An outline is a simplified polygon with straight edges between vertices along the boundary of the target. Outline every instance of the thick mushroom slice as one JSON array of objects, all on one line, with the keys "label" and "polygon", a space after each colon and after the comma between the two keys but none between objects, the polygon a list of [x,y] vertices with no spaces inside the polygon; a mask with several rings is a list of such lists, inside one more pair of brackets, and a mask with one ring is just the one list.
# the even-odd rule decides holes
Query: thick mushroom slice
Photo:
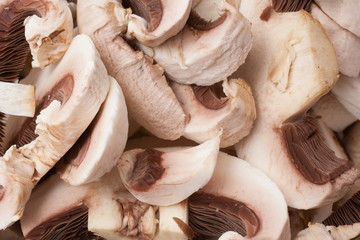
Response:
[{"label": "thick mushroom slice", "polygon": [[140,45],[140,48],[148,55],[154,58],[157,63],[164,67],[166,75],[172,80],[182,84],[211,85],[224,79],[233,73],[240,65],[244,63],[246,57],[252,46],[251,37],[250,25],[249,21],[242,16],[239,11],[225,1],[218,0],[214,1],[193,1],[192,9],[187,23],[181,32],[158,47],[150,48]]},{"label": "thick mushroom slice", "polygon": [[59,163],[57,170],[63,180],[67,181],[72,185],[78,185],[95,181],[111,170],[116,164],[124,150],[128,133],[128,119],[125,101],[122,91],[115,79],[111,78],[110,90],[106,98],[97,115],[93,121],[74,145],[63,157]]},{"label": "thick mushroom slice", "polygon": [[317,223],[309,223],[309,227],[298,233],[294,240],[336,240],[353,239],[357,239],[357,238],[360,234],[360,223],[359,223],[352,225],[346,225],[337,227],[333,226],[324,226],[323,224]]},{"label": "thick mushroom slice", "polygon": [[[42,86],[38,88],[36,94],[38,98],[37,105],[37,116],[26,121],[14,141],[18,148],[11,147],[0,161],[2,166],[0,183],[3,187],[3,196],[0,202],[0,211],[7,214],[2,214],[0,220],[0,228],[4,228],[21,217],[23,209],[33,187],[55,164],[71,147],[85,130],[95,116],[104,100],[109,89],[109,77],[97,51],[90,38],[84,35],[80,35],[75,38],[59,64],[52,73],[48,81],[43,82]],[[26,172],[16,170],[23,165]],[[19,199],[10,204],[10,199]],[[20,186],[16,191],[11,189]]]},{"label": "thick mushroom slice", "polygon": [[236,232],[247,239],[290,239],[290,228],[286,202],[278,187],[263,173],[246,162],[242,160],[224,153],[220,152],[218,157],[218,161],[213,175],[211,179],[202,189],[190,196],[188,200],[189,208],[189,225],[200,239],[210,239],[221,236],[224,232],[231,231]]},{"label": "thick mushroom slice", "polygon": [[243,79],[231,79],[209,86],[185,85],[174,82],[170,84],[185,113],[188,120],[186,124],[184,135],[185,137],[200,143],[208,140],[216,136],[222,128],[220,147],[227,147],[235,144],[249,133],[256,117],[255,104],[250,87]]},{"label": "thick mushroom slice", "polygon": [[266,21],[260,18],[271,3],[265,1],[243,0],[240,9],[243,13],[252,23],[253,40],[254,46],[250,52],[246,62],[236,73],[236,77],[241,77],[247,80],[252,89],[257,107],[257,118],[251,133],[237,144],[236,149],[238,156],[261,170],[277,184],[284,195],[288,206],[299,209],[307,209],[324,206],[341,198],[358,177],[358,173],[351,163],[331,131],[318,119],[304,114],[319,98],[327,93],[336,82],[338,71],[335,50],[321,25],[308,13],[303,10],[296,12],[282,13],[272,12],[270,18]]},{"label": "thick mushroom slice", "polygon": [[185,148],[179,148],[145,149],[135,149],[124,152],[119,161],[118,168],[122,180],[126,188],[140,201],[154,205],[163,206],[171,205],[182,201],[207,183],[213,174],[219,149],[220,137],[218,136],[195,147]]},{"label": "thick mushroom slice", "polygon": [[126,30],[126,19],[127,13],[118,1],[104,0],[82,0],[78,1],[77,16],[80,33],[86,33],[91,37],[100,53],[101,57],[111,76],[117,80],[123,91],[127,105],[129,113],[139,124],[158,137],[171,140],[179,138],[183,133],[185,125],[185,115],[180,105],[171,89],[168,85],[163,73],[163,69],[158,65],[153,65],[153,60],[145,56],[142,52],[133,50],[120,35]]},{"label": "thick mushroom slice", "polygon": [[150,47],[156,47],[171,37],[177,34],[184,26],[189,16],[191,8],[191,0],[174,1],[168,0],[122,0],[123,4],[131,7],[133,14],[130,15],[126,34],[129,39],[134,37],[143,44]]}]

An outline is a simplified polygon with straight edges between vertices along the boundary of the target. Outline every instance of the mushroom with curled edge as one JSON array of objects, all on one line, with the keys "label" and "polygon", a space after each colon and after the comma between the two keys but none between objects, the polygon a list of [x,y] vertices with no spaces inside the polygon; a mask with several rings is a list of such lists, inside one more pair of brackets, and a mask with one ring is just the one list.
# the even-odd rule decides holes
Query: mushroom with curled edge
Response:
[{"label": "mushroom with curled edge", "polygon": [[192,9],[187,23],[182,31],[159,46],[152,48],[147,47],[141,44],[137,44],[147,55],[153,57],[155,61],[164,67],[166,75],[172,80],[184,84],[194,84],[202,86],[209,86],[226,78],[235,71],[240,65],[244,63],[246,57],[252,46],[251,39],[251,31],[250,22],[245,18],[230,4],[222,0],[209,1],[201,0],[197,0],[192,2]]},{"label": "mushroom with curled edge", "polygon": [[189,139],[193,140],[200,143],[208,140],[216,136],[222,128],[220,147],[225,147],[232,146],[249,133],[256,117],[255,103],[252,94],[250,86],[242,79],[231,79],[209,86],[186,85],[173,82],[170,84],[188,119],[185,127],[184,136]]},{"label": "mushroom with curled edge", "polygon": [[90,38],[85,35],[78,35],[72,42],[68,50],[47,81],[41,87],[37,88],[37,113],[35,117],[27,119],[14,140],[15,145],[10,148],[0,160],[0,184],[2,188],[3,195],[0,201],[0,229],[5,228],[21,217],[25,204],[29,197],[33,187],[55,164],[71,147],[85,130],[94,118],[106,96],[110,84],[109,77],[97,51]]},{"label": "mushroom with curled edge", "polygon": [[126,35],[127,38],[135,38],[143,44],[150,47],[154,47],[159,45],[182,30],[188,18],[190,13],[192,0],[173,1],[169,0],[123,0],[122,3],[131,7],[133,13],[129,17]]},{"label": "mushroom with curled edge", "polygon": [[72,185],[78,185],[88,183],[97,180],[112,169],[116,164],[124,150],[127,139],[128,131],[128,119],[125,101],[122,91],[116,80],[110,77],[111,80],[109,92],[94,120],[68,152],[62,158],[57,167],[57,171],[61,178]]},{"label": "mushroom with curled edge", "polygon": [[287,207],[284,197],[277,186],[266,175],[243,160],[236,157],[219,152],[217,165],[213,175],[209,182],[197,192],[190,196],[188,200],[189,210],[189,225],[200,239],[209,239],[218,238],[226,232],[231,231],[236,232],[236,238],[232,238],[224,237],[227,235],[235,235],[228,232],[222,239],[272,239],[277,240],[290,239],[290,228]]},{"label": "mushroom with curled edge", "polygon": [[360,232],[360,223],[359,223],[352,225],[347,225],[335,227],[336,226],[324,226],[323,224],[317,223],[309,223],[309,227],[305,229],[298,233],[294,239],[295,240],[336,240],[355,239],[359,236]]},{"label": "mushroom with curled edge", "polygon": [[139,200],[146,203],[159,206],[166,206],[181,202],[206,184],[210,179],[213,173],[215,167],[219,148],[220,139],[219,135],[214,138],[194,147],[181,148],[141,149],[135,149],[124,152],[119,161],[117,166],[122,180],[126,188]]},{"label": "mushroom with curled edge", "polygon": [[79,0],[77,7],[77,15],[78,25],[80,33],[86,33],[91,37],[100,53],[101,57],[111,76],[117,80],[123,91],[127,105],[128,111],[132,118],[142,126],[155,135],[160,138],[171,140],[179,138],[183,133],[185,125],[185,114],[163,75],[163,69],[158,65],[153,65],[153,60],[145,56],[142,52],[133,50],[120,35],[126,31],[126,22],[129,14],[121,5],[118,1],[110,0]]},{"label": "mushroom with curled edge", "polygon": [[261,170],[277,184],[284,195],[288,205],[293,208],[300,209],[309,209],[323,206],[334,202],[342,197],[353,183],[359,174],[347,157],[339,143],[335,139],[332,132],[319,120],[305,113],[319,98],[327,93],[336,82],[338,71],[335,50],[321,25],[308,13],[303,10],[295,12],[279,13],[273,11],[269,20],[261,17],[264,11],[271,7],[269,1],[242,0],[240,11],[252,22],[253,42],[254,46],[250,52],[246,62],[235,75],[246,79],[253,91],[257,109],[257,118],[249,135],[242,140],[235,146],[238,156]]}]

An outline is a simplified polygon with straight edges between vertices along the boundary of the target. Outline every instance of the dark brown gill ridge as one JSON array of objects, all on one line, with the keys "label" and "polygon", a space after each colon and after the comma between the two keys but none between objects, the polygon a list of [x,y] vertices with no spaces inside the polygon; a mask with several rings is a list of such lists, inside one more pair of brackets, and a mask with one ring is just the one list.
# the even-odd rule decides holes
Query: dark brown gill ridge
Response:
[{"label": "dark brown gill ridge", "polygon": [[193,28],[200,31],[208,31],[222,24],[225,20],[227,15],[225,14],[223,14],[218,18],[214,21],[208,21],[202,18],[199,14],[192,10],[191,11],[189,17],[186,24]]},{"label": "dark brown gill ridge", "polygon": [[308,12],[310,12],[312,0],[273,0],[273,9],[277,12],[295,12],[303,9],[304,10]]},{"label": "dark brown gill ridge", "polygon": [[226,104],[228,100],[227,96],[224,94],[222,86],[222,81],[211,86],[199,86],[192,84],[191,86],[194,94],[197,100],[205,107],[209,109],[216,110],[223,108]]}]

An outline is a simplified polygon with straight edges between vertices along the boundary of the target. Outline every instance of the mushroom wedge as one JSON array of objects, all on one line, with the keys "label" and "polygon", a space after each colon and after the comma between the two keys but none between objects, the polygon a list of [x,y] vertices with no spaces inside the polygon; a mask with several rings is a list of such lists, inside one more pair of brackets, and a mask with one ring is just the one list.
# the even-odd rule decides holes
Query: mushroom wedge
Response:
[{"label": "mushroom wedge", "polygon": [[216,163],[217,156],[219,149],[220,138],[219,135],[214,138],[194,147],[184,148],[178,148],[144,149],[135,149],[124,152],[119,161],[117,166],[122,180],[126,188],[139,200],[146,203],[159,206],[166,206],[181,202],[206,184],[212,176]]},{"label": "mushroom wedge", "polygon": [[77,16],[79,31],[90,36],[101,55],[103,61],[108,70],[110,75],[116,79],[123,90],[129,113],[134,120],[149,131],[158,137],[170,140],[178,139],[183,133],[185,125],[185,114],[163,75],[163,69],[158,65],[153,65],[153,60],[145,56],[142,52],[133,50],[120,35],[126,30],[126,20],[128,14],[118,1],[108,0],[79,0],[77,7]]},{"label": "mushroom wedge", "polygon": [[226,78],[234,72],[240,65],[244,63],[246,57],[252,46],[251,37],[250,22],[240,14],[238,10],[224,0],[209,1],[201,0],[199,1],[193,1],[192,11],[184,28],[180,33],[157,47],[149,48],[139,43],[139,47],[148,55],[154,58],[155,61],[164,67],[166,75],[172,80],[184,84],[194,84],[204,86],[211,85]]},{"label": "mushroom wedge", "polygon": [[360,232],[360,223],[359,223],[352,225],[338,226],[340,227],[330,226],[324,226],[323,224],[317,223],[309,223],[309,227],[302,231],[298,233],[294,240],[338,240],[351,239],[355,239],[359,236]]},{"label": "mushroom wedge", "polygon": [[135,38],[143,44],[150,47],[156,47],[171,37],[177,34],[184,26],[188,18],[190,13],[192,0],[173,1],[169,0],[157,0],[153,1],[143,0],[124,0],[123,3],[128,3],[134,13],[129,16],[129,19],[126,35],[129,38]]},{"label": "mushroom wedge", "polygon": [[109,77],[97,51],[90,38],[85,35],[78,35],[72,42],[68,50],[49,78],[41,87],[37,88],[37,113],[35,117],[27,119],[14,140],[15,145],[10,148],[0,160],[1,164],[0,185],[2,185],[2,197],[0,201],[0,209],[2,213],[0,219],[0,229],[4,228],[20,218],[25,204],[33,187],[55,164],[71,147],[85,130],[96,115],[109,89]]},{"label": "mushroom wedge", "polygon": [[256,117],[255,103],[252,94],[250,86],[242,79],[231,79],[209,86],[185,85],[174,82],[170,84],[187,117],[187,121],[184,133],[185,137],[200,143],[208,140],[216,136],[222,128],[220,147],[225,147],[232,146],[249,133]]},{"label": "mushroom wedge", "polygon": [[207,239],[219,237],[224,233],[228,231],[232,231],[248,239],[272,239],[277,240],[286,239],[290,239],[290,228],[286,202],[282,194],[277,186],[266,175],[243,160],[227,154],[219,152],[216,168],[212,177],[208,183],[197,192],[190,196],[188,200],[189,210],[189,226],[194,230],[195,234],[202,239]]},{"label": "mushroom wedge", "polygon": [[128,119],[125,101],[122,91],[116,80],[110,77],[111,79],[110,89],[108,94],[96,117],[72,148],[65,154],[59,163],[57,170],[63,180],[67,181],[72,185],[78,185],[95,181],[111,170],[115,166],[123,151],[127,140],[128,130]]},{"label": "mushroom wedge", "polygon": [[[253,40],[254,46],[250,52],[246,62],[234,76],[246,79],[252,88],[257,108],[257,118],[250,134],[234,146],[238,156],[261,170],[277,184],[282,192],[289,206],[298,209],[309,209],[329,204],[341,198],[358,177],[358,173],[351,163],[331,131],[318,119],[304,113],[320,98],[327,93],[336,82],[338,71],[335,50],[321,25],[309,14],[303,10],[297,12],[279,13],[273,11],[269,1],[258,1],[242,0],[240,10],[252,23]],[[270,18],[265,19],[260,17],[270,8],[271,14]]]}]

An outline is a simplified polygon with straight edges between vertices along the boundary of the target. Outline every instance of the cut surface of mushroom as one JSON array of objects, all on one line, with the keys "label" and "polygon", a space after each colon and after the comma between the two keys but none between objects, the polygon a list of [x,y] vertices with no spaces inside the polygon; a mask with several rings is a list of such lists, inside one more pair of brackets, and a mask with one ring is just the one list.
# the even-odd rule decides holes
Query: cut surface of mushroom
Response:
[{"label": "cut surface of mushroom", "polygon": [[[250,22],[242,16],[239,11],[225,1],[193,1],[192,12],[187,23],[181,32],[158,47],[150,48],[140,45],[140,48],[148,55],[154,58],[155,61],[164,67],[166,75],[172,80],[184,84],[211,85],[224,79],[234,72],[244,61],[252,45],[251,40]],[[211,13],[216,13],[208,16]]]},{"label": "cut surface of mushroom", "polygon": [[[196,193],[189,197],[189,220],[190,226],[198,237],[208,239],[220,236],[228,231],[236,232],[247,239],[290,239],[290,228],[286,202],[282,194],[276,185],[260,171],[242,160],[224,153],[220,152],[218,157],[218,161],[213,175],[210,181]],[[259,198],[259,194],[265,197]]]},{"label": "cut surface of mushroom", "polygon": [[293,239],[298,240],[336,240],[353,239],[357,239],[357,238],[360,234],[360,223],[357,223],[353,225],[347,225],[335,227],[336,226],[324,226],[323,224],[317,223],[309,223],[309,227],[305,229],[297,234],[297,236]]},{"label": "cut surface of mushroom", "polygon": [[[110,75],[116,79],[123,90],[129,113],[139,124],[158,137],[170,140],[174,140],[180,137],[183,133],[185,125],[185,115],[180,105],[171,89],[168,85],[163,73],[163,69],[158,65],[153,65],[152,59],[145,56],[142,52],[133,50],[120,35],[125,28],[122,20],[116,20],[116,17],[120,18],[118,12],[124,13],[120,19],[126,19],[124,10],[118,2],[108,1],[84,0],[78,2],[78,24],[80,32],[88,34],[93,40],[101,55],[103,61],[108,70]],[[111,13],[106,10],[111,8]]]},{"label": "cut surface of mushroom", "polygon": [[164,0],[155,0],[151,1],[147,0],[124,0],[123,3],[128,3],[133,11],[133,14],[130,15],[126,35],[131,38],[135,37],[140,42],[147,46],[152,47],[158,46],[169,38],[177,34],[184,26],[189,16],[191,8],[191,0],[176,1]]},{"label": "cut surface of mushroom", "polygon": [[250,87],[243,79],[232,79],[210,86],[185,85],[174,82],[170,84],[185,113],[188,120],[186,124],[184,135],[185,137],[200,143],[208,140],[216,136],[222,128],[220,147],[227,147],[235,144],[249,133],[256,117],[255,104]]},{"label": "cut surface of mushroom", "polygon": [[197,146],[188,148],[163,148],[158,150],[154,149],[135,149],[124,152],[117,166],[122,180],[126,188],[140,201],[154,205],[165,206],[177,203],[185,199],[207,183],[211,177],[213,173],[219,149],[220,137],[218,136]]},{"label": "cut surface of mushroom", "polygon": [[115,79],[111,78],[110,90],[103,104],[94,120],[81,136],[77,142],[64,156],[58,167],[58,171],[62,179],[68,182],[72,185],[78,185],[95,181],[111,170],[115,166],[125,147],[128,131],[128,119],[125,101],[122,91]]}]

